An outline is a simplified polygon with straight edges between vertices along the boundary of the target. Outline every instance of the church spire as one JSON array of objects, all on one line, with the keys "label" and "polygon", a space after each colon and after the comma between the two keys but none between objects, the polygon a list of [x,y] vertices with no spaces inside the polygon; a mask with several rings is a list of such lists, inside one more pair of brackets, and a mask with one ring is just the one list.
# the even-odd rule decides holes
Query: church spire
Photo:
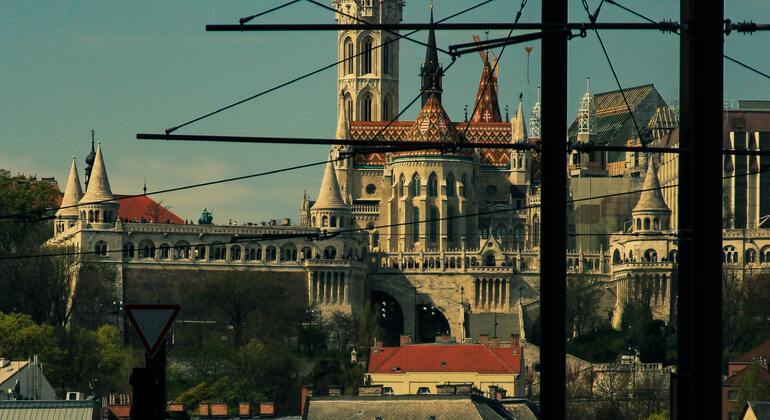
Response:
[{"label": "church spire", "polygon": [[[422,97],[422,106],[424,107],[428,100],[432,96],[436,96],[439,102],[441,101],[443,69],[438,60],[438,54],[436,44],[435,30],[432,27],[429,31],[425,60],[422,65],[420,74],[422,83],[421,87]],[[433,10],[431,5],[430,14],[430,23],[433,24]]]},{"label": "church spire", "polygon": [[85,174],[85,187],[87,188],[89,182],[96,154],[95,149],[95,130],[91,129],[90,131],[91,137],[91,149],[90,153],[86,156],[85,160],[86,166],[84,170]]},{"label": "church spire", "polygon": [[662,194],[660,184],[655,167],[654,159],[652,154],[648,154],[647,158],[648,164],[647,172],[644,181],[640,198],[633,210],[632,213],[665,212],[670,214],[670,209],[666,204]]},{"label": "church spire", "polygon": [[106,201],[114,199],[110,186],[102,153],[101,144],[97,145],[92,171],[85,195],[80,200],[85,204]]},{"label": "church spire", "polygon": [[75,157],[73,157],[66,187],[60,208],[56,213],[56,217],[69,217],[78,218],[79,212],[76,206],[82,197],[83,194],[79,179]]},{"label": "church spire", "polygon": [[524,95],[520,94],[519,98],[517,111],[515,117],[511,121],[512,127],[512,143],[526,142],[528,138],[525,124],[524,119],[522,100],[523,96]]},{"label": "church spire", "polygon": [[529,122],[530,135],[534,138],[540,138],[541,134],[541,129],[540,125],[541,121],[541,116],[540,93],[540,88],[538,85],[537,92],[537,100],[532,109]]}]

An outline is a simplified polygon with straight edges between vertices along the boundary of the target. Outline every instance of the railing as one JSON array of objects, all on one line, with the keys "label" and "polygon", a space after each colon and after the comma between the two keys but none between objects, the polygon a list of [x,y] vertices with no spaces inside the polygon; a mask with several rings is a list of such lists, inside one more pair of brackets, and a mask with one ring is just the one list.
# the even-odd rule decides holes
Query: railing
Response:
[{"label": "railing", "polygon": [[227,235],[242,234],[310,234],[319,232],[318,228],[291,226],[254,226],[232,225],[211,225],[179,224],[117,222],[123,224],[123,230],[132,233],[142,232],[161,233],[184,233],[223,234]]},{"label": "railing", "polygon": [[377,205],[368,205],[356,204],[352,206],[352,212],[355,213],[379,214],[379,206]]}]

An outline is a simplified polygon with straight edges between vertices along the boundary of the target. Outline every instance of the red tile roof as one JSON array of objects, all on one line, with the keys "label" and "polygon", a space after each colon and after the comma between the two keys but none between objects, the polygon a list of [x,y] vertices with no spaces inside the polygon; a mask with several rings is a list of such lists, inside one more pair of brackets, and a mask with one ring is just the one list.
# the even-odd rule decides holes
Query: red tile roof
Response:
[{"label": "red tile roof", "polygon": [[756,356],[761,356],[765,358],[770,360],[770,340],[767,340],[754,348],[737,357],[733,362],[750,362],[754,360]]},{"label": "red tile roof", "polygon": [[[445,345],[423,344],[416,344],[397,347],[375,348],[371,349],[367,373],[422,372],[475,372],[485,374],[517,374],[520,370],[520,349],[512,347],[491,347],[480,344],[453,344]],[[517,349],[516,355],[512,352]]]},{"label": "red tile roof", "polygon": [[184,224],[184,220],[163,205],[146,196],[136,196],[132,197],[123,195],[115,195],[119,200],[120,205],[118,215],[121,220],[127,219],[130,221],[145,219],[145,221],[159,223],[167,223],[167,221],[173,224]]}]

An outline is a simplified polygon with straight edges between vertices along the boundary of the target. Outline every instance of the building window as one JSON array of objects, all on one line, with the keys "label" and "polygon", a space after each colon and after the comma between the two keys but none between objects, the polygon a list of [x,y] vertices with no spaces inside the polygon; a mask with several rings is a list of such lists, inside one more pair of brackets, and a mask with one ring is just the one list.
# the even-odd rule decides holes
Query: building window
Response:
[{"label": "building window", "polygon": [[134,256],[134,244],[132,243],[128,243],[124,245],[123,252],[123,257],[126,258],[133,258]]},{"label": "building window", "polygon": [[467,178],[465,174],[463,174],[461,178],[462,188],[462,192],[461,190],[460,194],[462,197],[467,197]]},{"label": "building window", "polygon": [[235,261],[240,260],[241,258],[241,247],[237,246],[234,246],[230,248],[230,260]]},{"label": "building window", "polygon": [[160,246],[159,251],[159,255],[161,259],[169,259],[170,252],[170,248],[169,245],[164,243]]},{"label": "building window", "polygon": [[321,226],[323,227],[327,227],[328,225],[328,220],[329,222],[328,216],[324,215],[321,218]]},{"label": "building window", "polygon": [[738,391],[736,390],[729,390],[728,393],[728,400],[732,402],[733,402],[737,401],[738,397]]},{"label": "building window", "polygon": [[226,258],[226,249],[223,243],[213,243],[211,251],[213,260],[225,260]]},{"label": "building window", "polygon": [[366,93],[363,97],[361,104],[361,110],[360,121],[372,121],[372,96],[370,93]]},{"label": "building window", "polygon": [[401,197],[405,196],[405,178],[403,174],[401,174],[399,178],[398,190],[399,194]]},{"label": "building window", "polygon": [[324,251],[324,259],[335,259],[336,257],[336,248],[332,246],[328,246]]},{"label": "building window", "polygon": [[448,207],[447,210],[446,231],[448,240],[450,243],[454,241],[455,231],[454,232],[455,222],[454,218],[456,213],[452,207]]},{"label": "building window", "polygon": [[353,121],[353,104],[351,95],[347,92],[344,97],[344,109],[347,114],[347,120],[349,121]]},{"label": "building window", "polygon": [[450,173],[447,177],[446,180],[446,196],[449,197],[453,197],[455,194],[455,180],[454,175]]},{"label": "building window", "polygon": [[106,242],[102,241],[98,241],[95,246],[95,254],[98,256],[107,256],[107,246]]},{"label": "building window", "polygon": [[428,195],[431,197],[437,197],[438,195],[438,186],[437,177],[435,173],[431,173],[429,177],[428,184]]},{"label": "building window", "polygon": [[267,261],[276,261],[277,257],[277,251],[275,247],[273,246],[268,246],[266,250],[266,254],[265,256]]},{"label": "building window", "polygon": [[372,69],[373,55],[372,53],[373,41],[371,37],[366,37],[363,43],[363,53],[361,57],[362,67],[362,74],[367,74],[372,73]]},{"label": "building window", "polygon": [[344,74],[346,75],[353,74],[354,68],[354,62],[353,58],[354,54],[354,49],[352,40],[349,37],[345,39],[344,46],[344,55],[345,61],[344,66]]},{"label": "building window", "polygon": [[430,389],[427,387],[419,387],[417,391],[417,395],[424,395],[431,394]]},{"label": "building window", "polygon": [[366,193],[370,195],[371,195],[375,194],[376,190],[376,186],[373,184],[368,184],[366,187]]},{"label": "building window", "polygon": [[489,233],[490,231],[489,226],[483,223],[479,225],[479,233],[482,239],[486,239],[489,237]]},{"label": "building window", "polygon": [[416,197],[420,196],[420,178],[418,174],[414,173],[412,178],[411,185],[411,192],[412,196]]},{"label": "building window", "polygon": [[413,208],[413,240],[414,242],[418,242],[420,237],[420,222],[419,224],[420,219],[419,208],[415,207],[416,208]]},{"label": "building window", "polygon": [[523,248],[524,245],[525,229],[523,224],[518,224],[514,229],[514,246],[517,248]]},{"label": "building window", "polygon": [[155,258],[155,248],[153,242],[146,240],[141,242],[139,246],[140,258]]},{"label": "building window", "polygon": [[175,244],[174,248],[175,252],[175,259],[186,259],[190,258],[190,244],[184,241],[182,241]]},{"label": "building window", "polygon": [[438,237],[439,213],[437,207],[433,206],[430,209],[430,218],[428,226],[429,232],[429,239],[432,243],[438,241]]}]

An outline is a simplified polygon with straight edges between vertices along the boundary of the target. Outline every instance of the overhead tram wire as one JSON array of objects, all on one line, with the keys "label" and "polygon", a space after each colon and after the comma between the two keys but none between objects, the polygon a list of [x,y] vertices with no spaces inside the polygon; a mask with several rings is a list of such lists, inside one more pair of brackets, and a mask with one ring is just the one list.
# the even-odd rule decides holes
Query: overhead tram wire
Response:
[{"label": "overhead tram wire", "polygon": [[272,8],[264,11],[247,17],[241,18],[239,20],[240,25],[243,25],[256,18],[273,12],[296,3],[301,0],[292,0],[288,2]]},{"label": "overhead tram wire", "polygon": [[[414,30],[410,32],[396,37],[374,46],[369,50],[359,52],[351,56],[296,77],[288,81],[284,82],[243,99],[237,101],[183,123],[165,130],[166,134],[170,134],[179,129],[212,116],[272,92],[339,65],[362,55],[368,51],[373,51],[387,44],[392,43],[417,32],[420,30]],[[476,9],[495,0],[485,0],[481,2],[455,13],[437,21],[440,23]],[[243,27],[246,25],[239,25]],[[358,25],[359,29],[361,25]]]},{"label": "overhead tram wire", "polygon": [[[617,85],[627,109],[629,115],[632,121],[641,145],[645,147],[650,140],[643,137],[636,119],[628,101],[625,91],[622,86],[609,54],[597,28],[592,28],[599,42],[606,59]],[[582,4],[591,22],[596,23],[601,7],[605,0],[601,0],[601,1],[594,14],[590,12],[587,0],[582,0]]]},{"label": "overhead tram wire", "polygon": [[[770,74],[766,73],[755,68],[733,57],[723,54],[724,58],[746,69],[764,77],[770,80]],[[640,13],[621,4],[614,0],[605,0],[606,2],[615,6],[650,23],[655,23],[655,21],[648,17]],[[671,30],[676,34],[682,36],[679,30]]]}]

